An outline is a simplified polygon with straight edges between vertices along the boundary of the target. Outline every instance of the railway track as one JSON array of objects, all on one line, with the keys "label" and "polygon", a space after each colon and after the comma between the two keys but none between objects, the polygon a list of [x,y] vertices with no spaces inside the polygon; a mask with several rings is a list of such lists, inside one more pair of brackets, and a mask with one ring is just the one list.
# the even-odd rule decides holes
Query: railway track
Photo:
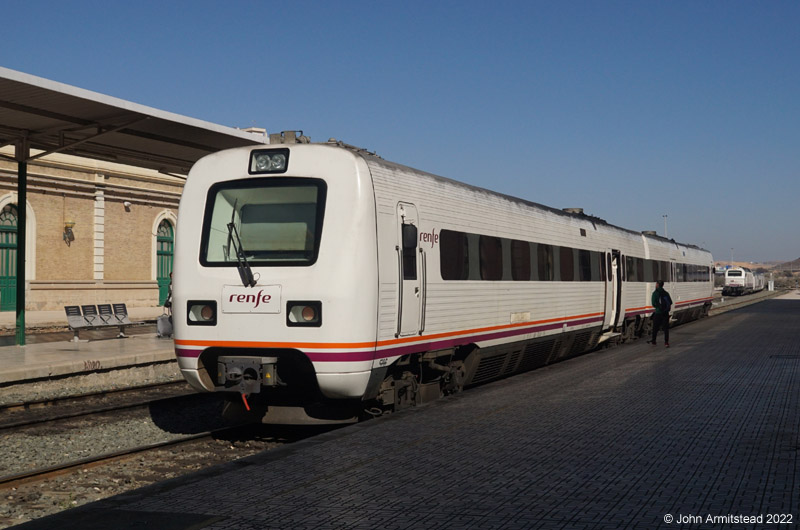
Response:
[{"label": "railway track", "polygon": [[192,395],[197,393],[183,380],[90,392],[61,397],[22,401],[0,405],[0,431],[54,420],[75,418],[88,415],[143,406],[162,400]]},{"label": "railway track", "polygon": [[0,456],[0,488],[12,488],[25,481],[43,480],[79,467],[93,466],[163,447],[176,445],[218,435],[234,427],[223,422],[217,413],[220,405],[219,401],[193,391],[184,383],[154,385],[111,392],[93,393],[61,399],[5,405],[0,412],[17,410],[17,414],[1,414],[0,429],[6,447],[13,456],[4,459]]},{"label": "railway track", "polygon": [[240,429],[242,426],[234,426],[188,436],[177,439],[151,443],[122,450],[46,467],[31,470],[0,477],[0,489],[16,488],[25,484],[47,480],[79,469],[84,470],[97,466],[117,462],[138,454],[171,446],[175,446],[204,439],[209,439],[214,436]]},{"label": "railway track", "polygon": [[[105,437],[117,439],[135,437],[140,441],[122,448],[110,450],[98,450],[87,456],[60,459],[56,462],[30,461],[28,466],[12,471],[8,470],[8,460],[36,459],[39,453],[54,450],[49,438],[58,438],[61,427],[51,429],[44,424],[10,428],[3,432],[4,450],[0,455],[0,493],[5,501],[0,504],[0,529],[125,492],[130,490],[279,447],[324,431],[321,427],[310,428],[253,424],[237,427],[227,425],[210,428],[200,415],[213,416],[214,412],[195,404],[192,410],[178,408],[192,419],[187,424],[194,432],[175,433],[158,429],[149,429],[143,438],[133,431],[130,422],[95,421],[99,426],[81,440],[80,444],[91,444]],[[17,429],[38,431],[39,435],[10,446],[8,433]],[[153,422],[165,427],[175,426],[159,412]],[[66,419],[55,423],[78,422],[83,425],[96,416]],[[104,413],[118,416],[131,413],[127,411]],[[56,451],[63,452],[60,442],[55,444]],[[134,424],[144,424],[141,416]],[[24,446],[32,449],[23,453]]]}]

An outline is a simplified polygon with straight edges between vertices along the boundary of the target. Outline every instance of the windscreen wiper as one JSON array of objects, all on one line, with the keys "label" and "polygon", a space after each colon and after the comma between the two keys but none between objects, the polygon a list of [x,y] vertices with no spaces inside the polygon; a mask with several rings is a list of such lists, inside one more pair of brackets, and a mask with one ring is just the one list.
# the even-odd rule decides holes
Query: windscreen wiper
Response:
[{"label": "windscreen wiper", "polygon": [[233,245],[233,249],[237,260],[237,268],[241,279],[245,287],[254,287],[256,284],[253,273],[245,255],[241,240],[240,238],[234,222],[232,222],[227,224],[229,235],[229,242]]}]

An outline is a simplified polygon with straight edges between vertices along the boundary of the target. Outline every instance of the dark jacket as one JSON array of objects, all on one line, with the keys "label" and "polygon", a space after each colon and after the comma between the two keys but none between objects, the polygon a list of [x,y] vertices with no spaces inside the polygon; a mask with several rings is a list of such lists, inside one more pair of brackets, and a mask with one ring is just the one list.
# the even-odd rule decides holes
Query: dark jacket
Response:
[{"label": "dark jacket", "polygon": [[672,301],[670,295],[665,289],[657,287],[652,294],[651,299],[651,304],[655,309],[654,314],[660,314],[669,313],[669,311],[662,311],[659,301],[665,295],[669,300],[671,306]]}]

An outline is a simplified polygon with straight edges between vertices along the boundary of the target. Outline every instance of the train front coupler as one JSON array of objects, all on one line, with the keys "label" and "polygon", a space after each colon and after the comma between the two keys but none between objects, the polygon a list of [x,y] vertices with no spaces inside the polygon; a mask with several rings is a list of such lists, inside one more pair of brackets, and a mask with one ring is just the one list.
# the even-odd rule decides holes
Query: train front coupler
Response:
[{"label": "train front coupler", "polygon": [[276,370],[278,357],[222,356],[217,359],[217,391],[234,392],[244,395],[252,394],[261,392],[262,387],[272,387],[281,385]]}]

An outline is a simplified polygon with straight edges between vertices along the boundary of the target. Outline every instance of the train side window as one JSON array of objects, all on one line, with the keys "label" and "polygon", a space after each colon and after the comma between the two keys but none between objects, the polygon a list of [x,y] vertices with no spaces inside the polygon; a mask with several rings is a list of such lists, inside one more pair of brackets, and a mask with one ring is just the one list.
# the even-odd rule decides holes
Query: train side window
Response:
[{"label": "train side window", "polygon": [[579,279],[579,281],[592,281],[592,259],[591,252],[587,250],[578,250]]},{"label": "train side window", "polygon": [[529,281],[531,278],[531,260],[530,243],[524,241],[512,240],[510,245],[511,249],[511,263],[512,279],[516,281]]},{"label": "train side window", "polygon": [[469,277],[469,264],[468,241],[465,233],[446,230],[442,230],[440,237],[440,270],[443,280],[467,280]]},{"label": "train side window", "polygon": [[627,255],[625,259],[626,263],[626,281],[633,282],[637,281],[636,274],[636,258],[628,256]]},{"label": "train side window", "polygon": [[590,252],[591,260],[591,281],[605,281],[605,258],[603,253],[597,252]]},{"label": "train side window", "polygon": [[479,239],[480,266],[481,280],[497,281],[502,279],[503,274],[502,245],[500,238],[489,236],[481,235]]},{"label": "train side window", "polygon": [[417,248],[418,232],[417,227],[411,224],[402,224],[402,245],[403,267],[403,280],[417,280]]},{"label": "train side window", "polygon": [[644,281],[644,264],[645,260],[642,258],[636,258],[636,269],[637,281]]},{"label": "train side window", "polygon": [[652,260],[648,260],[643,260],[644,264],[644,275],[639,278],[646,282],[653,282],[657,280],[658,272],[658,262]]},{"label": "train side window", "polygon": [[537,253],[537,258],[538,280],[543,281],[551,281],[554,279],[553,252],[553,245],[538,244]]},{"label": "train side window", "polygon": [[574,281],[575,277],[575,249],[568,247],[560,247],[559,255],[560,259],[560,281]]}]

